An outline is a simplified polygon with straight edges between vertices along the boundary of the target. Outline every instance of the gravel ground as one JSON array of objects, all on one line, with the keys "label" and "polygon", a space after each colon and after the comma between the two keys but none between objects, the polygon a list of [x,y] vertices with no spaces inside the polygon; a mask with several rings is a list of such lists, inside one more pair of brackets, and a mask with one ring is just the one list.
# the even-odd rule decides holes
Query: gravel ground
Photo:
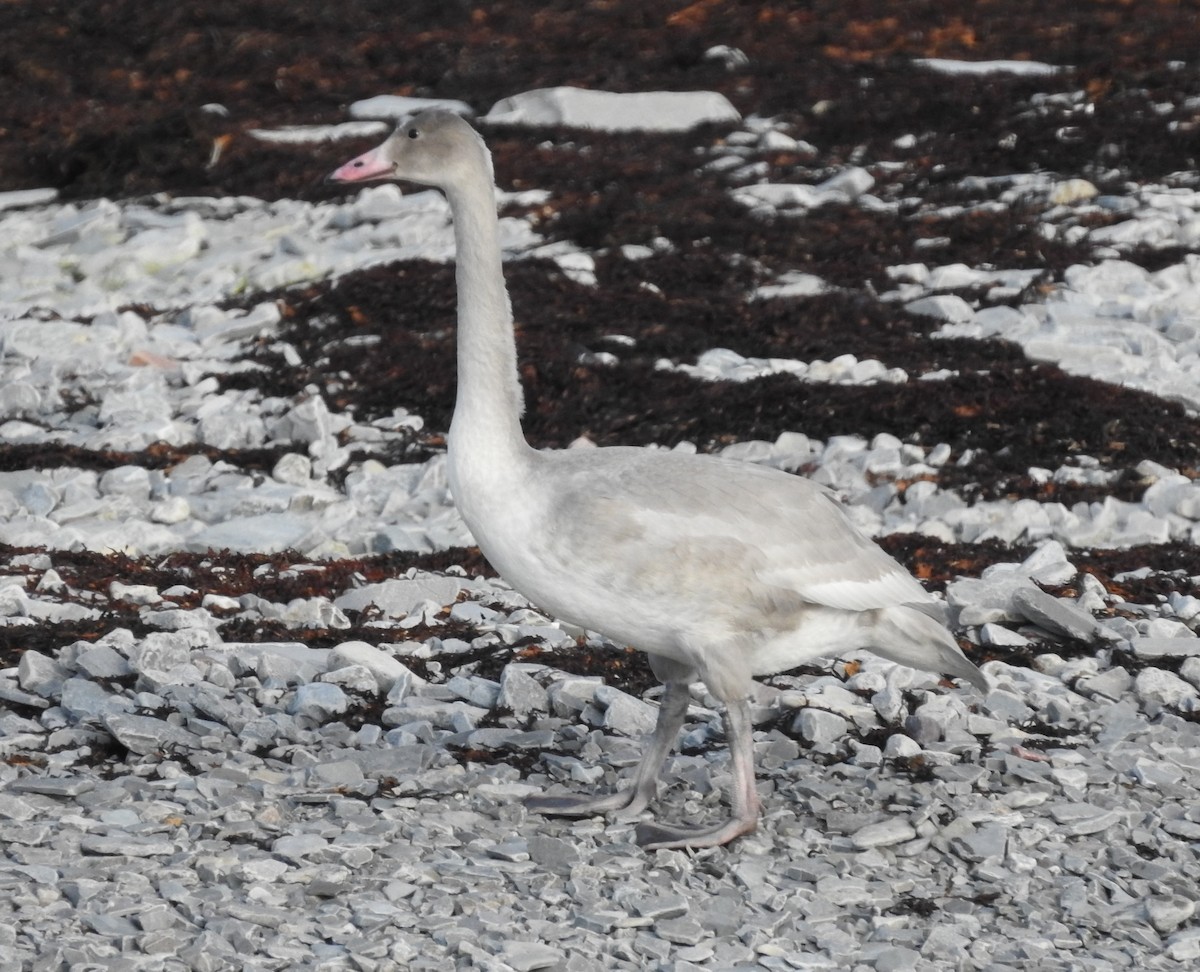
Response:
[{"label": "gravel ground", "polygon": [[[1175,9],[1045,3],[957,15],[923,4],[903,31],[877,2],[795,16],[772,5],[680,4],[660,17],[626,4],[464,13],[416,6],[403,25],[357,1],[340,18],[299,3],[278,23],[255,6],[155,13],[123,3],[71,13],[59,47],[50,12],[12,3],[23,45],[6,60],[17,88],[1,127],[26,134],[0,153],[0,442],[0,970],[601,969],[1096,970],[1182,968],[1200,959],[1200,775],[1200,483],[1200,196],[1194,158],[1200,75]],[[482,116],[501,97],[560,82],[629,91],[719,91],[743,118],[675,134],[491,125],[532,442],[563,447],[577,439],[719,452],[813,476],[844,496],[857,520],[947,601],[959,640],[994,682],[989,696],[865,656],[767,678],[754,711],[763,820],[757,834],[702,852],[641,851],[629,823],[528,815],[521,800],[541,789],[611,787],[629,775],[654,717],[657,691],[642,656],[541,615],[482,562],[446,491],[442,442],[453,397],[452,247],[441,199],[382,186],[348,198],[313,187],[366,133],[330,145],[261,140],[250,130],[370,122],[382,93],[462,99]],[[668,763],[657,811],[666,820],[723,816],[728,760],[714,701],[697,685],[679,751]],[[1020,58],[1029,67],[978,76],[924,58]]]}]

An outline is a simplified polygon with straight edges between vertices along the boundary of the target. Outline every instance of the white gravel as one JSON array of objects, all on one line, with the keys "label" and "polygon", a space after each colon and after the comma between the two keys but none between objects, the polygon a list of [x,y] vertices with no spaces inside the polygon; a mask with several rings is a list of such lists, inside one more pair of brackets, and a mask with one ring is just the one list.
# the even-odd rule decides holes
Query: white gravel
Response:
[{"label": "white gravel", "polygon": [[[479,656],[516,644],[567,646],[586,636],[543,617],[501,583],[419,573],[371,584],[348,575],[339,594],[278,603],[254,594],[180,607],[190,590],[114,581],[109,594],[137,607],[144,633],[121,629],[0,671],[0,969],[139,970],[302,969],[617,969],[1092,970],[1188,968],[1199,959],[1200,599],[1186,594],[1126,605],[1077,576],[1076,549],[1200,538],[1200,488],[1174,471],[1146,464],[1147,493],[1134,503],[967,502],[929,482],[896,488],[949,462],[949,446],[917,448],[888,436],[813,441],[797,430],[773,442],[738,442],[726,454],[810,473],[844,493],[869,531],[1037,544],[1032,556],[950,584],[947,605],[967,640],[1032,653],[1031,668],[990,663],[994,691],[985,699],[869,657],[810,676],[775,679],[758,700],[756,751],[764,813],[759,832],[728,847],[691,854],[637,849],[631,823],[530,817],[520,800],[550,783],[608,787],[629,774],[655,705],[597,681],[514,659],[494,679],[479,674]],[[438,197],[379,187],[343,204],[201,199],[60,204],[37,194],[0,200],[0,434],[5,440],[136,451],[156,440],[227,447],[306,443],[263,478],[196,456],[167,471],[50,469],[0,472],[0,542],[31,548],[0,572],[0,623],[13,628],[99,615],[107,602],[64,584],[62,556],[79,548],[154,556],[219,547],[262,554],[293,547],[314,560],[401,549],[434,551],[470,541],[448,498],[441,459],[393,468],[362,461],[336,490],[325,475],[347,465],[347,443],[384,443],[423,423],[405,412],[363,427],[313,397],[289,401],[217,390],[203,375],[235,367],[243,341],[272,339],[280,320],[272,304],[233,314],[214,306],[224,296],[326,277],[385,260],[450,257],[448,218]],[[1151,275],[1120,259],[1120,247],[1148,239],[1195,245],[1196,194],[1144,189],[1128,197],[1128,221],[1092,233],[1097,265],[1076,267],[1047,302],[1004,310],[944,292],[987,279],[1003,292],[1024,284],[1003,269],[913,265],[895,270],[896,300],[945,320],[944,335],[1003,335],[1041,357],[1197,407],[1195,256]],[[729,781],[717,714],[698,687],[680,751],[668,763],[660,810],[665,818],[719,815]],[[415,640],[309,648],[299,639],[250,644],[222,634],[231,621],[339,628],[370,604],[383,627],[432,632]],[[751,207],[874,203],[857,169],[833,189],[742,192]],[[525,221],[502,226],[510,256],[542,243]],[[847,380],[891,380],[887,362],[840,362]],[[718,375],[793,366],[707,357]],[[1104,475],[1084,466],[1041,472],[1070,482]],[[1079,582],[1079,599],[1056,599],[1038,586]],[[65,405],[85,388],[96,405],[83,411]],[[1014,193],[1052,191],[1037,180],[1015,184]],[[590,255],[558,250],[577,271]],[[379,102],[354,114],[373,118],[390,107]],[[149,318],[119,307],[153,304]]]}]

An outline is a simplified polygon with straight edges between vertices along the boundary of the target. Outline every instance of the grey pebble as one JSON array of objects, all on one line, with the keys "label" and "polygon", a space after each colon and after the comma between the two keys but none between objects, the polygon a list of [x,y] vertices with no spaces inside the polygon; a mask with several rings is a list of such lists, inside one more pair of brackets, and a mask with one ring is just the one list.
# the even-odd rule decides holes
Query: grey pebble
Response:
[{"label": "grey pebble", "polygon": [[595,689],[594,701],[603,707],[603,714],[599,723],[605,728],[622,735],[638,737],[651,733],[657,720],[657,708],[618,689],[602,684]]},{"label": "grey pebble", "polygon": [[288,714],[317,723],[321,723],[348,710],[350,704],[345,692],[339,685],[325,682],[311,682],[299,686],[287,707]]},{"label": "grey pebble", "polygon": [[513,715],[520,719],[524,719],[535,713],[547,711],[549,703],[547,691],[532,676],[524,666],[516,663],[507,664],[501,673],[496,704],[512,711]]},{"label": "grey pebble", "polygon": [[634,910],[640,915],[653,921],[658,922],[662,920],[682,917],[688,913],[690,905],[686,897],[676,894],[635,899],[632,903]]},{"label": "grey pebble", "polygon": [[1014,593],[1012,601],[1015,610],[1028,620],[1051,633],[1087,642],[1099,639],[1111,639],[1111,633],[1096,621],[1090,613],[1081,609],[1068,599],[1056,598],[1033,585],[1022,587]]},{"label": "grey pebble", "polygon": [[827,745],[844,739],[850,724],[841,716],[823,709],[807,707],[798,712],[793,722],[793,731],[799,733],[807,742],[817,745]]},{"label": "grey pebble", "polygon": [[1200,637],[1134,637],[1129,640],[1130,651],[1137,657],[1148,660],[1189,658],[1200,657]]},{"label": "grey pebble", "polygon": [[851,840],[854,847],[862,850],[899,844],[914,839],[918,834],[908,820],[898,817],[892,817],[885,820],[864,826],[853,833]]},{"label": "grey pebble", "polygon": [[129,857],[158,857],[170,855],[176,851],[176,847],[170,842],[163,839],[126,834],[113,836],[107,835],[84,835],[80,840],[80,850],[86,853],[99,855]]},{"label": "grey pebble", "polygon": [[35,650],[29,650],[22,653],[17,666],[17,675],[20,686],[26,691],[45,698],[54,698],[61,694],[63,684],[70,674],[66,668]]},{"label": "grey pebble", "polygon": [[132,674],[133,670],[127,658],[107,644],[94,644],[81,651],[76,659],[76,668],[93,678],[116,679]]},{"label": "grey pebble", "polygon": [[537,942],[511,941],[504,944],[499,955],[505,964],[519,972],[534,972],[534,970],[558,968],[563,959],[563,952],[558,948]]},{"label": "grey pebble", "polygon": [[132,752],[141,755],[156,753],[164,754],[177,750],[188,751],[197,747],[198,741],[196,736],[184,729],[157,718],[121,712],[104,715],[103,722],[108,731],[124,746]]}]

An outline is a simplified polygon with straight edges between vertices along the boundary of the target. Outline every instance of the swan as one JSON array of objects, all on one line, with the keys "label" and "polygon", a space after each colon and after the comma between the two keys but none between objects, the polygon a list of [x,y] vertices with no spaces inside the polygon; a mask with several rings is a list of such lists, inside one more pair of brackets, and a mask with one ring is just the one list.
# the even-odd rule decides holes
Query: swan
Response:
[{"label": "swan", "polygon": [[542,451],[528,445],[520,424],[523,408],[511,307],[502,269],[491,155],[476,129],[456,114],[428,110],[404,122],[384,143],[339,167],[328,180],[344,184],[391,178],[439,188],[448,199],[454,225],[458,305],[456,401],[448,437],[448,474],[454,501],[484,555],[505,580],[540,608],[560,618],[647,652],[652,670],[665,685],[655,725],[632,786],[604,796],[548,795],[528,798],[527,808],[543,814],[578,817],[610,812],[635,820],[655,797],[658,777],[688,713],[690,683],[701,680],[721,703],[733,778],[729,818],[707,827],[641,822],[634,836],[646,848],[719,846],[756,829],[759,814],[749,702],[753,677],[786,670],[816,657],[866,649],[897,663],[965,679],[986,693],[988,681],[937,619],[940,604],[895,561],[861,533],[822,486],[782,471],[720,457],[622,447]]}]

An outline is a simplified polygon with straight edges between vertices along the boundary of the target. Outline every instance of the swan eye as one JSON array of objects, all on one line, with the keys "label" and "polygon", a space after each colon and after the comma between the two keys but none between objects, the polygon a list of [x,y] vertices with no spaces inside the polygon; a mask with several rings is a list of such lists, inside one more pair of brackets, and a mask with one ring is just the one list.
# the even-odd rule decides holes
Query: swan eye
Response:
[{"label": "swan eye", "polygon": [[420,137],[420,131],[414,128],[408,131],[408,137],[411,139],[416,139]]}]

